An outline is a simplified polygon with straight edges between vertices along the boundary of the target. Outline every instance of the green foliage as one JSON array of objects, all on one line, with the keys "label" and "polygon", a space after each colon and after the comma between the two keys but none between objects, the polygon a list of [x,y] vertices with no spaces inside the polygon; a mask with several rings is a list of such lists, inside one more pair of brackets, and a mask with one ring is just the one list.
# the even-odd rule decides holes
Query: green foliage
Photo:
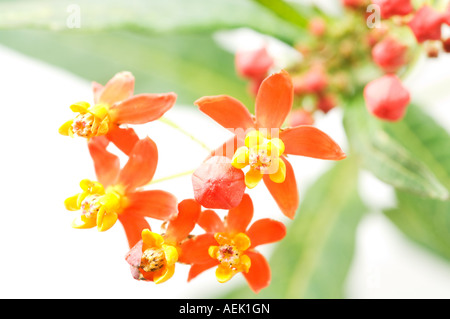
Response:
[{"label": "green foliage", "polygon": [[264,289],[256,296],[248,287],[244,287],[227,295],[228,298],[345,298],[344,290],[346,277],[353,257],[355,236],[357,226],[366,209],[364,205],[359,198],[357,190],[357,180],[358,174],[354,159],[348,158],[335,166],[316,181],[304,195],[302,202],[295,218],[288,228],[286,237],[277,245],[270,260],[272,279],[270,286]]}]

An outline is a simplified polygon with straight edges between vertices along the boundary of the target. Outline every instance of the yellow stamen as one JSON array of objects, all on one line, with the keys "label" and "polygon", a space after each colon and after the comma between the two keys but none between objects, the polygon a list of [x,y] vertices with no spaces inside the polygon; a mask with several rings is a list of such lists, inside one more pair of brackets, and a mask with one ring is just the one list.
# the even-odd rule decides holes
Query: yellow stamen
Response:
[{"label": "yellow stamen", "polygon": [[110,119],[108,112],[108,107],[105,105],[99,104],[91,106],[86,102],[79,102],[70,106],[72,111],[78,113],[73,120],[68,121],[59,128],[59,133],[63,135],[70,136],[77,135],[81,137],[88,138],[101,135],[106,135],[109,129]]}]

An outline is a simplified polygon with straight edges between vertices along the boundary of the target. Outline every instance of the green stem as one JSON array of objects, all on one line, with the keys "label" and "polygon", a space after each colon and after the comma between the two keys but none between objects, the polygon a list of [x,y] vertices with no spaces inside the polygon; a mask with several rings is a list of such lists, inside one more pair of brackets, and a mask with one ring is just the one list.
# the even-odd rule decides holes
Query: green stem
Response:
[{"label": "green stem", "polygon": [[177,130],[181,133],[192,139],[195,142],[201,146],[201,147],[209,152],[211,152],[211,150],[205,143],[198,139],[194,136],[182,128],[171,120],[168,119],[164,117],[162,117],[158,120],[161,122]]},{"label": "green stem", "polygon": [[173,179],[187,175],[193,174],[192,173],[196,170],[191,170],[183,172],[168,176],[158,179],[153,180],[147,185],[150,185],[165,181]]}]

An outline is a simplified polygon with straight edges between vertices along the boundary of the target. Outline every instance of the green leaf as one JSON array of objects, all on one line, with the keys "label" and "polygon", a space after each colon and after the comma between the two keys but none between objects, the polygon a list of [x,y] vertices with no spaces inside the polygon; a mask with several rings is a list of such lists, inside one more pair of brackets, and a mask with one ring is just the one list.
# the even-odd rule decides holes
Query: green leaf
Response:
[{"label": "green leaf", "polygon": [[249,0],[188,0],[156,0],[146,1],[110,0],[42,0],[38,1],[28,0],[0,1],[0,29],[39,28],[50,30],[66,30],[77,25],[77,16],[79,12],[79,25],[82,30],[114,30],[123,29],[144,31],[148,34],[157,34],[199,32],[211,32],[217,30],[245,27],[251,28],[262,33],[274,36],[287,42],[292,43],[301,35],[302,31],[297,24],[293,24],[280,18],[265,8]]},{"label": "green leaf", "polygon": [[356,228],[366,209],[358,195],[357,188],[357,167],[354,161],[349,157],[336,165],[328,172],[319,178],[316,182],[306,193],[294,220],[288,227],[286,237],[279,243],[270,259],[272,274],[271,284],[257,295],[251,292],[248,287],[244,287],[227,295],[226,298],[344,298],[346,277],[353,258]]},{"label": "green leaf", "polygon": [[423,198],[415,196],[407,192],[397,190],[396,193],[398,204],[396,208],[388,210],[384,212],[387,217],[409,238],[425,248],[447,260],[450,261],[450,201],[442,201]]},{"label": "green leaf", "polygon": [[10,47],[23,53],[67,70],[86,79],[104,84],[117,72],[125,70],[132,72],[136,78],[136,93],[159,93],[173,91],[178,94],[177,103],[181,104],[192,105],[195,100],[206,95],[227,94],[239,99],[248,106],[252,106],[254,100],[247,91],[246,82],[237,76],[234,67],[234,59],[233,55],[219,47],[208,34],[193,34],[158,36],[147,36],[143,34],[131,32],[97,32],[93,33],[73,32],[55,32],[34,30],[28,31],[10,30],[12,31],[0,31],[0,43]]},{"label": "green leaf", "polygon": [[[417,197],[405,191],[396,190],[398,204],[396,208],[385,211],[386,216],[409,238],[434,253],[450,261],[450,201],[443,201]],[[384,128],[392,136],[398,140],[402,140],[404,145],[411,153],[415,157],[427,165],[433,172],[443,185],[450,189],[450,135],[419,107],[411,105],[404,119],[394,125],[388,125]]]},{"label": "green leaf", "polygon": [[302,28],[307,28],[308,24],[308,18],[303,15],[299,12],[293,7],[289,4],[282,0],[253,0],[256,2],[263,6],[264,6],[272,11],[277,15],[285,20],[290,22],[295,25],[299,26]]},{"label": "green leaf", "polygon": [[[407,149],[403,144],[410,144],[410,140],[417,139],[414,134],[392,135],[388,133],[388,126],[393,128],[399,123],[387,123],[377,119],[373,116],[369,114],[362,99],[357,99],[354,103],[345,109],[344,124],[346,131],[352,150],[357,153],[361,161],[362,167],[373,173],[378,178],[396,188],[409,191],[421,196],[439,199],[449,199],[449,193],[430,168],[413,152]],[[422,143],[422,150],[427,146]]]}]

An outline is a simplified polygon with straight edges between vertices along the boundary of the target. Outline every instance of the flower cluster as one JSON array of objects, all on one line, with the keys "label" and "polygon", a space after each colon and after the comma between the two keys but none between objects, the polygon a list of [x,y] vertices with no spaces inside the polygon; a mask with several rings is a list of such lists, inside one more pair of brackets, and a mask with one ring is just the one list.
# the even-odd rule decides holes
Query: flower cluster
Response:
[{"label": "flower cluster", "polygon": [[[175,274],[176,264],[190,265],[188,282],[209,268],[216,267],[215,276],[220,283],[228,282],[235,274],[242,273],[253,291],[257,292],[269,285],[271,277],[269,264],[264,256],[257,250],[257,246],[283,240],[287,227],[281,222],[270,218],[254,219],[254,203],[245,190],[256,187],[262,180],[285,216],[293,219],[299,203],[297,185],[292,167],[287,156],[298,155],[330,160],[340,160],[346,157],[337,144],[326,134],[313,126],[305,125],[286,127],[285,123],[293,105],[294,89],[289,73],[282,70],[261,80],[256,99],[256,113],[254,117],[241,102],[227,95],[202,97],[193,103],[203,112],[234,133],[234,137],[209,155],[192,174],[193,197],[179,201],[171,192],[145,188],[152,180],[159,160],[157,144],[149,137],[139,138],[133,129],[125,124],[144,124],[158,119],[175,104],[176,93],[133,95],[134,77],[128,72],[117,73],[104,87],[94,82],[94,106],[84,102],[73,103],[71,110],[77,113],[74,119],[63,124],[59,130],[62,135],[84,137],[96,172],[96,180],[84,179],[80,182],[81,192],[66,199],[64,203],[67,210],[79,212],[71,225],[77,229],[96,228],[101,232],[109,230],[118,220],[123,226],[130,249],[125,257],[134,279],[153,282],[157,284],[165,282]],[[116,145],[128,158],[126,163],[121,167],[119,157],[108,150],[109,143]],[[153,219],[162,222],[161,231],[153,231],[150,223]],[[214,209],[224,209],[228,212],[222,218]],[[259,73],[249,70],[248,75]]]},{"label": "flower cluster", "polygon": [[[294,106],[288,117],[289,125],[313,125],[317,113],[325,114],[360,90],[364,97],[368,111],[379,119],[387,121],[397,121],[402,119],[410,102],[410,93],[403,83],[402,78],[422,51],[430,58],[436,57],[442,52],[450,52],[450,40],[443,35],[441,26],[450,24],[450,6],[435,5],[414,3],[410,0],[340,0],[345,9],[345,18],[335,19],[319,15],[309,20],[308,35],[303,36],[293,47],[303,55],[301,61],[285,68],[292,75],[295,95]],[[275,60],[264,47],[252,52],[237,52],[236,57],[236,66],[238,74],[250,80],[252,90],[257,96],[261,75],[269,71]]]}]

